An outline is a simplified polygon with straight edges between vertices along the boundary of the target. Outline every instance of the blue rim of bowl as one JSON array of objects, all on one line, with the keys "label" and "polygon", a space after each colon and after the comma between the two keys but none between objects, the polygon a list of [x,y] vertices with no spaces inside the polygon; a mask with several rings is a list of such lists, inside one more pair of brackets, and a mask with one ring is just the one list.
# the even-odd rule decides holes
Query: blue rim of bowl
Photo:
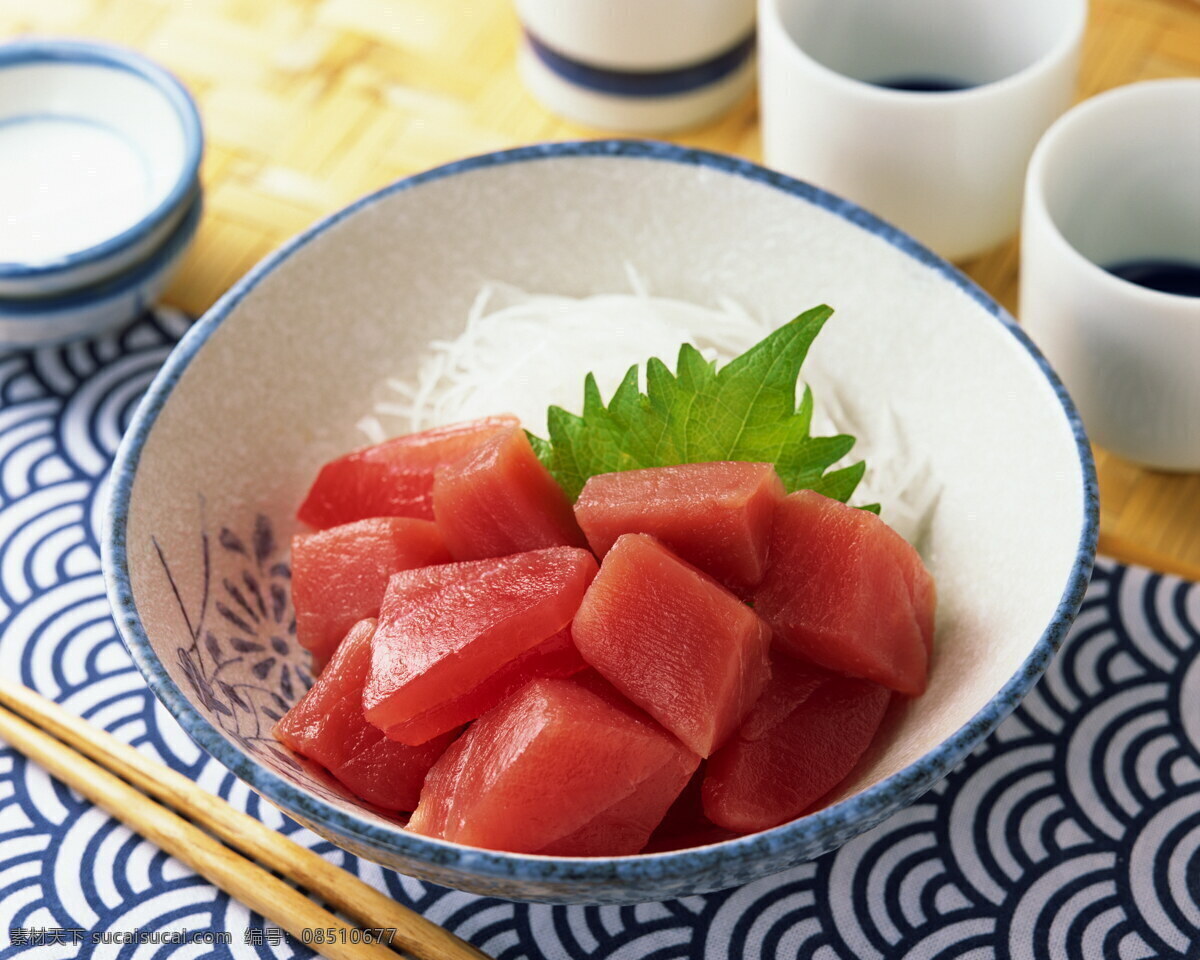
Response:
[{"label": "blue rim of bowl", "polygon": [[160,90],[174,109],[184,135],[184,155],[175,184],[159,204],[133,225],[95,245],[38,263],[0,262],[0,280],[33,279],[71,270],[100,260],[121,249],[136,243],[152,231],[186,200],[198,177],[204,142],[200,116],[194,100],[180,81],[171,73],[134,51],[118,46],[83,40],[44,40],[30,39],[0,44],[0,70],[34,64],[82,64],[100,66],[133,74]]},{"label": "blue rim of bowl", "polygon": [[[1098,488],[1091,451],[1080,417],[1056,373],[1011,316],[969,278],[904,233],[856,205],[803,182],[731,156],[654,141],[598,140],[528,146],[464,159],[401,180],[329,216],[269,255],[228,291],[185,335],[152,382],[120,445],[113,466],[107,530],[103,538],[106,581],[113,613],[131,655],[154,692],[194,741],[255,790],[287,812],[314,823],[349,842],[454,872],[498,880],[548,884],[581,883],[632,885],[684,879],[704,869],[744,867],[746,875],[776,872],[790,849],[816,846],[824,836],[857,832],[854,827],[873,824],[920,796],[946,774],[1011,712],[1040,677],[1063,640],[1082,601],[1092,571],[1098,532]],[[1076,443],[1081,473],[1083,522],[1072,567],[1053,617],[1021,667],[977,714],[942,743],[909,766],[844,801],[767,831],[708,846],[672,852],[608,858],[557,858],[495,852],[427,838],[341,810],[279,776],[233,745],[191,704],[158,659],[143,628],[133,600],[127,559],[126,526],[135,472],[149,432],[173,388],[195,355],[228,315],[276,266],[340,221],[396,193],[462,173],[522,162],[581,157],[615,157],[702,167],[767,186],[831,212],[887,242],[948,280],[990,313],[1030,355],[1054,391]],[[758,862],[776,865],[755,871]]]},{"label": "blue rim of bowl", "polygon": [[196,233],[203,211],[203,193],[198,183],[187,196],[187,208],[179,223],[161,245],[145,258],[121,272],[102,281],[60,295],[30,299],[0,299],[0,319],[33,322],[52,321],[56,313],[71,310],[121,296],[146,282],[179,256],[191,241]]}]

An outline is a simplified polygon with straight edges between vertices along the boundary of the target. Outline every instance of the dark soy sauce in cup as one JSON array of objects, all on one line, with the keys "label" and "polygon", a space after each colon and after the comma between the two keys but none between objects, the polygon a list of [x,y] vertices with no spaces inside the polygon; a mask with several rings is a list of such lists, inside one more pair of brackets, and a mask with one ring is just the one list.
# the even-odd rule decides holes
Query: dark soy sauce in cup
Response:
[{"label": "dark soy sauce in cup", "polygon": [[951,92],[969,89],[976,85],[945,77],[913,75],[873,81],[873,85],[894,90],[912,92]]},{"label": "dark soy sauce in cup", "polygon": [[1161,292],[1185,296],[1200,297],[1200,263],[1172,260],[1136,260],[1105,266],[1107,272],[1138,285]]}]

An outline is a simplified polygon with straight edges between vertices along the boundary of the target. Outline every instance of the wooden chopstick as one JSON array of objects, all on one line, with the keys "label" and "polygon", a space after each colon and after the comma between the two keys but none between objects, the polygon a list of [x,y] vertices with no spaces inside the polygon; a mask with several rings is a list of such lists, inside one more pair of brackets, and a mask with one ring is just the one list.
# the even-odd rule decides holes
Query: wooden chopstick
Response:
[{"label": "wooden chopstick", "polygon": [[7,710],[0,707],[0,738],[96,804],[245,904],[299,939],[306,927],[336,927],[334,941],[320,947],[331,960],[395,960],[396,954],[381,944],[351,943],[350,927],[265,870],[238,855],[178,815],[153,801],[114,775],[76,753],[70,747]]},{"label": "wooden chopstick", "polygon": [[[395,960],[396,954],[382,945],[349,942],[362,935],[312,901],[253,862],[257,861],[293,881],[368,928],[396,929],[390,945],[426,960],[488,960],[487,955],[357,878],[195,785],[191,780],[151,759],[25,686],[0,680],[0,737],[77,791],[299,940],[306,929],[334,926],[341,944],[309,944],[334,960]],[[253,860],[247,860],[150,797],[163,801]]]}]

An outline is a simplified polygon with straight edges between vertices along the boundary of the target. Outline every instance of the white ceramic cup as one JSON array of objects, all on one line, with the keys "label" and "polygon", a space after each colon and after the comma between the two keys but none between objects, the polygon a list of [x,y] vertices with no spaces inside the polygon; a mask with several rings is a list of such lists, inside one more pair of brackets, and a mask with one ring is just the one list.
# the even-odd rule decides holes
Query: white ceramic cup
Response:
[{"label": "white ceramic cup", "polygon": [[755,0],[516,0],[516,8],[526,34],[519,56],[520,74],[533,94],[552,111],[588,126],[639,133],[664,132],[694,126],[717,116],[741,98],[753,85]]},{"label": "white ceramic cup", "polygon": [[1200,78],[1146,82],[1119,88],[1082,103],[1060,119],[1043,138],[1032,158],[1026,185],[1021,260],[1020,318],[1070,390],[1093,441],[1132,460],[1166,470],[1200,470],[1200,297],[1159,291],[1115,276],[1103,268],[1130,263],[1169,262],[1200,265]]},{"label": "white ceramic cup", "polygon": [[[981,254],[1013,234],[1018,226],[1024,170],[1039,137],[1071,101],[1088,0],[759,0],[760,91],[766,164],[844,196],[882,216],[949,259],[962,260]],[[943,80],[966,87],[946,92],[915,92],[876,85],[915,78]]]}]

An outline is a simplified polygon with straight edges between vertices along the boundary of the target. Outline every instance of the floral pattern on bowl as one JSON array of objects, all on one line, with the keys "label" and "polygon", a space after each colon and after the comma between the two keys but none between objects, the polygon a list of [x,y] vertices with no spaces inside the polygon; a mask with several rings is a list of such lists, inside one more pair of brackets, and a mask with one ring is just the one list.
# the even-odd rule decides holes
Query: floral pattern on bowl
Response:
[{"label": "floral pattern on bowl", "polygon": [[[247,532],[221,526],[214,536],[203,523],[194,540],[201,573],[198,602],[189,604],[158,539],[151,537],[154,550],[190,644],[175,644],[176,667],[195,699],[221,733],[282,776],[302,784],[327,800],[363,804],[318,765],[294,753],[274,738],[271,728],[313,684],[310,654],[298,644],[290,591],[291,573],[287,554],[269,517],[259,512]],[[202,518],[204,498],[199,497]]]}]

